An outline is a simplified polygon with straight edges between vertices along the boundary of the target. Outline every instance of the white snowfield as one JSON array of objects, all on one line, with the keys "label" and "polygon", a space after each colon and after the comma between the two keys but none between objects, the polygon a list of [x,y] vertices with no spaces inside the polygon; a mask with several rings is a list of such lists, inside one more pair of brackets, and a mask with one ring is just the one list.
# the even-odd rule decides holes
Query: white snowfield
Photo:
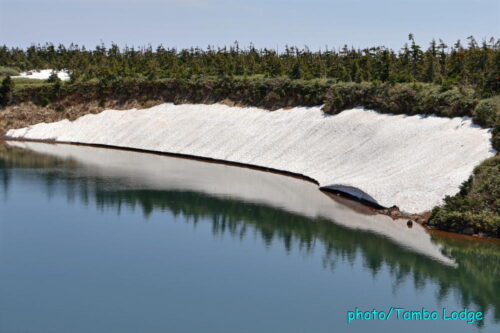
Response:
[{"label": "white snowfield", "polygon": [[53,72],[55,72],[60,80],[65,81],[69,80],[70,78],[68,71],[65,70],[59,71],[54,70],[50,69],[45,69],[41,70],[34,70],[23,72],[18,76],[14,76],[11,78],[24,78],[42,80],[47,80]]},{"label": "white snowfield", "polygon": [[446,195],[453,195],[458,191],[460,184],[470,176],[475,166],[495,153],[491,145],[491,132],[474,125],[469,118],[447,118],[380,114],[376,112],[357,108],[331,116],[325,115],[319,107],[299,107],[287,110],[268,111],[255,108],[231,107],[219,104],[207,105],[184,105],[162,104],[149,109],[120,111],[107,110],[95,115],[85,115],[72,122],[65,120],[49,124],[43,123],[25,128],[7,131],[7,136],[13,138],[51,140],[65,142],[108,145],[198,156],[265,167],[292,172],[313,178],[323,187],[338,189],[363,199],[388,207],[395,205],[405,212],[416,213],[427,211],[439,204]]}]

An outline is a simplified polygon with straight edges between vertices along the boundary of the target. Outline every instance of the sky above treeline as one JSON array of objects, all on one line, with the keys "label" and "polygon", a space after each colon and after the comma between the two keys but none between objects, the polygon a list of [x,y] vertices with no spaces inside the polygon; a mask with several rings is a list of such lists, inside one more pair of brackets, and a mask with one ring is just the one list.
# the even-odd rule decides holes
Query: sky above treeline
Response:
[{"label": "sky above treeline", "polygon": [[419,44],[426,45],[433,39],[441,38],[451,46],[458,38],[465,42],[467,36],[472,35],[478,40],[500,37],[500,0],[255,0],[251,1],[233,0],[0,0],[0,45],[25,47],[29,45],[48,42],[68,44],[72,42],[91,48],[102,43],[109,45],[113,42],[121,46],[142,46],[146,45],[182,48],[231,45],[235,40],[243,47],[252,43],[259,48],[265,47],[282,50],[285,45],[306,46],[313,50],[339,48],[345,44],[358,48],[382,45],[395,49],[402,47],[411,31]]}]

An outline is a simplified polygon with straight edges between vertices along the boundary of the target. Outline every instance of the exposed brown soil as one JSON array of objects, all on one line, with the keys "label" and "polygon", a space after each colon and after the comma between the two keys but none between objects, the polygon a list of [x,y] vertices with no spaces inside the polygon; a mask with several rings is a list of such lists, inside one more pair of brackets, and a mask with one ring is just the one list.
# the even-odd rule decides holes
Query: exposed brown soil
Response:
[{"label": "exposed brown soil", "polygon": [[65,119],[74,120],[86,114],[96,114],[106,109],[125,110],[135,108],[148,108],[163,103],[161,100],[150,100],[140,102],[136,100],[129,100],[125,102],[119,102],[112,100],[101,103],[96,101],[83,103],[74,104],[69,100],[59,103],[50,105],[43,107],[36,105],[31,102],[26,102],[8,106],[0,110],[0,136],[3,136],[10,129],[20,128],[44,122],[53,122]]},{"label": "exposed brown soil", "polygon": [[[21,128],[44,122],[48,123],[67,119],[72,121],[86,114],[97,114],[107,109],[118,110],[127,110],[135,108],[149,108],[166,102],[162,99],[152,100],[139,100],[135,99],[123,100],[108,100],[104,102],[93,101],[91,102],[79,102],[75,103],[71,98],[65,100],[55,104],[50,104],[44,107],[35,104],[31,102],[24,102],[0,108],[0,138],[5,135],[9,129]],[[229,106],[248,106],[228,99],[225,99],[218,102]]]}]

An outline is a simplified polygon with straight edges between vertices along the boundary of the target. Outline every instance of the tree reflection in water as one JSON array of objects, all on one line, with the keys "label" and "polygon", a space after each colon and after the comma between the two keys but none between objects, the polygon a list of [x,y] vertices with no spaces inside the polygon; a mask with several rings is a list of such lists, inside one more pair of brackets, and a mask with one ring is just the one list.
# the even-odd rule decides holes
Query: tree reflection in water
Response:
[{"label": "tree reflection in water", "polygon": [[475,305],[482,312],[490,310],[496,321],[500,321],[500,249],[499,240],[475,240],[442,233],[432,233],[432,241],[443,245],[443,251],[457,262],[457,267],[448,266],[396,244],[383,236],[365,231],[351,229],[324,218],[312,219],[274,207],[191,191],[171,191],[126,189],[118,188],[116,178],[112,182],[102,177],[77,173],[78,163],[70,159],[60,159],[0,144],[0,179],[2,183],[3,195],[7,196],[13,172],[22,172],[23,176],[43,183],[49,197],[64,189],[68,202],[79,200],[86,205],[94,204],[101,210],[115,210],[118,215],[125,209],[141,209],[146,219],[153,211],[169,211],[175,216],[183,216],[187,222],[195,225],[206,219],[212,222],[212,231],[215,236],[228,235],[237,239],[258,235],[266,246],[279,242],[289,253],[293,248],[309,254],[319,248],[324,249],[323,260],[324,266],[334,270],[337,264],[346,262],[352,264],[358,255],[363,259],[364,265],[375,277],[384,265],[390,270],[394,290],[406,280],[411,279],[416,289],[422,288],[428,283],[438,284],[437,300],[443,299],[453,292],[459,295],[463,306]]}]

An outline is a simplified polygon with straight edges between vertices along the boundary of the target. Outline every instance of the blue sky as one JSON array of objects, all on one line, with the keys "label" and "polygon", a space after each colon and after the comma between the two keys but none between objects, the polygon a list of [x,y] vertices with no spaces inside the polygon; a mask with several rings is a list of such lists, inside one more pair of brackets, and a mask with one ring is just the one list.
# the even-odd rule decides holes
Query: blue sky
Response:
[{"label": "blue sky", "polygon": [[256,0],[252,1],[230,0],[0,0],[0,43],[12,46],[25,46],[35,43],[51,42],[68,44],[72,41],[90,48],[101,42],[107,44],[115,42],[121,45],[159,45],[181,47],[216,45],[228,45],[238,40],[242,46],[252,42],[258,47],[282,48],[285,44],[301,46],[308,45],[311,49],[339,47],[345,44],[356,47],[384,45],[394,48],[400,48],[406,40],[409,32],[414,32],[418,43],[426,45],[433,38],[441,38],[449,44],[473,34],[478,40],[491,37],[500,37],[500,0]]}]

